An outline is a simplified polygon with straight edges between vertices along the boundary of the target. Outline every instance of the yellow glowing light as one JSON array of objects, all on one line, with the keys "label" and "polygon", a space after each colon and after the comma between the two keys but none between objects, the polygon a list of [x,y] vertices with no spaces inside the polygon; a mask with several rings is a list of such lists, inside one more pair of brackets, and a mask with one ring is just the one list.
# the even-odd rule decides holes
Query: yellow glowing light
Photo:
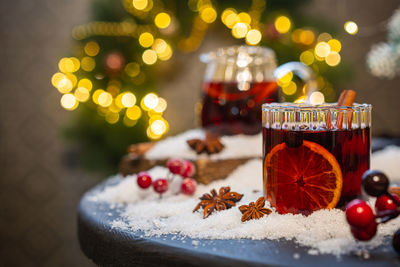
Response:
[{"label": "yellow glowing light", "polygon": [[89,57],[83,57],[81,60],[81,68],[85,71],[89,72],[93,70],[95,67],[95,60],[93,58]]},{"label": "yellow glowing light", "polygon": [[306,65],[311,65],[314,61],[314,54],[310,51],[305,51],[301,53],[300,57],[300,61]]},{"label": "yellow glowing light", "polygon": [[152,132],[156,135],[161,135],[165,133],[167,129],[167,126],[164,120],[162,120],[158,119],[158,120],[153,121],[150,126],[151,132]]},{"label": "yellow glowing light", "polygon": [[146,132],[148,137],[151,139],[156,140],[161,138],[162,136],[163,135],[158,135],[154,134],[151,130],[151,127],[148,127]]},{"label": "yellow glowing light", "polygon": [[113,98],[111,94],[107,92],[103,92],[99,95],[98,100],[98,102],[100,106],[105,107],[107,107],[111,105],[112,103]]},{"label": "yellow glowing light", "polygon": [[240,21],[239,18],[236,13],[232,13],[228,15],[225,20],[225,25],[229,28],[231,29]]},{"label": "yellow glowing light", "polygon": [[286,86],[282,87],[282,92],[287,95],[292,95],[297,91],[297,87],[296,83],[295,83],[292,81],[290,81]]},{"label": "yellow glowing light", "polygon": [[143,105],[149,110],[153,109],[158,105],[159,99],[157,95],[153,93],[148,93],[143,99]]},{"label": "yellow glowing light", "polygon": [[325,58],[326,63],[330,66],[336,66],[340,63],[341,59],[340,54],[334,51],[331,51],[329,55]]},{"label": "yellow glowing light", "polygon": [[240,23],[236,23],[232,29],[232,34],[235,38],[239,39],[240,38],[244,38],[246,35],[249,29],[249,25],[244,23],[238,22]]},{"label": "yellow glowing light", "polygon": [[129,108],[134,106],[136,102],[136,98],[134,94],[129,92],[128,92],[122,95],[121,102],[124,107]]},{"label": "yellow glowing light", "polygon": [[74,96],[75,94],[76,99],[80,102],[85,102],[89,99],[90,95],[89,90],[87,88],[83,87],[78,87],[75,91]]},{"label": "yellow glowing light", "polygon": [[77,108],[79,103],[76,99],[74,95],[72,94],[64,94],[61,98],[60,102],[62,107],[67,110],[73,110]]},{"label": "yellow glowing light", "polygon": [[140,68],[139,64],[132,62],[130,63],[128,63],[125,67],[125,72],[131,77],[136,77],[140,72]]},{"label": "yellow glowing light", "polygon": [[84,78],[80,80],[79,79],[78,86],[79,87],[83,87],[87,89],[89,91],[91,90],[93,85],[92,86],[92,82],[88,79]]},{"label": "yellow glowing light", "polygon": [[246,36],[246,40],[247,44],[252,45],[256,45],[260,42],[262,37],[261,32],[255,29],[253,29],[249,31]]},{"label": "yellow glowing light", "polygon": [[157,54],[154,50],[150,49],[148,49],[143,52],[142,57],[143,62],[149,65],[150,65],[154,64],[157,60]]},{"label": "yellow glowing light", "polygon": [[290,30],[291,26],[291,22],[289,18],[285,16],[281,16],[277,17],[274,23],[274,25],[277,31],[282,34],[286,33]]},{"label": "yellow glowing light", "polygon": [[65,78],[66,76],[62,73],[58,72],[54,74],[51,79],[51,82],[54,87],[58,88],[58,86],[61,80]]},{"label": "yellow glowing light", "polygon": [[117,96],[120,91],[120,87],[119,86],[115,84],[109,83],[109,84],[106,89],[106,91],[110,93],[113,97]]},{"label": "yellow glowing light", "polygon": [[118,113],[110,112],[106,114],[105,119],[108,123],[113,124],[117,123],[119,119],[119,115]]},{"label": "yellow glowing light", "polygon": [[70,92],[72,90],[73,86],[72,82],[68,79],[69,78],[63,77],[58,83],[56,87],[57,88],[59,92],[64,94]]},{"label": "yellow glowing light", "polygon": [[125,93],[122,93],[118,95],[115,99],[115,101],[114,101],[116,106],[121,109],[125,107],[122,103],[122,98],[124,94]]},{"label": "yellow glowing light", "polygon": [[74,61],[69,58],[63,58],[59,61],[58,66],[60,71],[66,73],[74,72],[75,68]]},{"label": "yellow glowing light", "polygon": [[155,112],[160,113],[164,112],[166,110],[167,106],[167,101],[163,98],[159,97],[158,100],[159,100],[157,105],[154,109]]},{"label": "yellow glowing light", "polygon": [[320,57],[324,58],[324,57],[328,56],[331,50],[331,49],[328,43],[324,42],[319,42],[315,47],[315,54]]},{"label": "yellow glowing light", "polygon": [[323,32],[325,33],[322,33],[318,36],[317,41],[320,42],[327,42],[332,39],[332,37],[329,33]]},{"label": "yellow glowing light", "polygon": [[166,13],[164,12],[160,12],[162,13],[157,14],[154,20],[154,22],[157,27],[162,29],[168,27],[170,24],[171,20],[170,16]]},{"label": "yellow glowing light", "polygon": [[358,27],[356,23],[352,21],[348,21],[344,24],[344,28],[349,34],[354,35],[358,32]]},{"label": "yellow glowing light", "polygon": [[165,61],[171,58],[171,57],[173,53],[172,48],[167,44],[165,49],[162,53],[158,53],[158,58],[161,60]]},{"label": "yellow glowing light", "polygon": [[295,103],[305,103],[307,99],[307,97],[306,96],[302,96],[300,97],[293,102]]},{"label": "yellow glowing light", "polygon": [[138,10],[142,10],[146,9],[146,8],[148,4],[148,0],[133,0],[132,3],[134,8],[136,8]]},{"label": "yellow glowing light", "polygon": [[123,121],[124,124],[128,127],[132,127],[137,124],[137,120],[131,120],[128,116],[124,116]]},{"label": "yellow glowing light", "polygon": [[134,106],[127,109],[126,112],[126,116],[131,120],[137,120],[141,117],[142,113],[141,109],[136,105],[134,105]]},{"label": "yellow glowing light", "polygon": [[66,78],[70,80],[72,84],[72,88],[73,87],[77,84],[77,78],[74,74],[70,73],[67,73],[65,74]]},{"label": "yellow glowing light", "polygon": [[310,96],[310,103],[314,105],[323,104],[325,101],[324,95],[320,92],[313,92]]},{"label": "yellow glowing light", "polygon": [[251,18],[249,14],[245,12],[242,12],[238,14],[239,21],[243,23],[250,24],[251,24]]},{"label": "yellow glowing light", "polygon": [[328,41],[328,43],[331,49],[331,51],[340,52],[341,48],[341,44],[340,41],[339,41],[336,39],[332,39]]},{"label": "yellow glowing light", "polygon": [[282,87],[283,86],[287,86],[287,84],[291,82],[293,77],[293,73],[292,72],[288,72],[288,73],[284,75],[277,80],[278,85]]},{"label": "yellow glowing light", "polygon": [[73,71],[71,72],[75,72],[79,70],[80,66],[80,62],[78,58],[72,57],[69,59],[72,60],[74,67]]},{"label": "yellow glowing light", "polygon": [[119,113],[121,111],[123,107],[122,108],[118,105],[116,103],[116,99],[114,99],[112,103],[108,108],[108,109],[110,112]]},{"label": "yellow glowing light", "polygon": [[94,57],[95,56],[99,53],[100,49],[100,48],[97,42],[91,41],[85,45],[84,50],[87,55],[90,56]]},{"label": "yellow glowing light", "polygon": [[224,10],[221,15],[221,21],[225,24],[226,24],[226,20],[229,15],[234,14],[236,15],[236,10],[232,8],[228,8]]},{"label": "yellow glowing light", "polygon": [[314,42],[315,38],[315,35],[313,31],[309,30],[305,30],[301,32],[299,38],[301,43],[305,44],[306,45],[310,45]]},{"label": "yellow glowing light", "polygon": [[167,48],[167,44],[163,39],[157,38],[154,42],[153,47],[152,45],[152,49],[158,54],[162,54],[161,53],[165,52],[166,48]]},{"label": "yellow glowing light", "polygon": [[217,17],[217,13],[215,9],[211,7],[206,7],[200,11],[200,17],[203,21],[207,23],[211,23],[214,22]]},{"label": "yellow glowing light", "polygon": [[298,43],[302,42],[300,40],[300,36],[303,31],[302,29],[297,29],[293,31],[291,37],[293,42]]},{"label": "yellow glowing light", "polygon": [[140,34],[139,39],[139,44],[144,47],[149,47],[153,44],[154,40],[154,38],[152,34],[148,32],[143,32],[145,33]]},{"label": "yellow glowing light", "polygon": [[92,99],[95,104],[99,104],[98,100],[100,95],[104,92],[105,92],[104,90],[100,89],[99,89],[95,91],[94,92],[92,96]]}]

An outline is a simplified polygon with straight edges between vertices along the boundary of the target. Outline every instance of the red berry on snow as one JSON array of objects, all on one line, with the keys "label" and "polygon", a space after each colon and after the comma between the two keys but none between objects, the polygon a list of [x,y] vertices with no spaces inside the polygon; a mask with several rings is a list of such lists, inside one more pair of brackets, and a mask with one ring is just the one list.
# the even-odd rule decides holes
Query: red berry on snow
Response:
[{"label": "red berry on snow", "polygon": [[192,162],[188,161],[185,161],[184,164],[184,168],[182,173],[181,171],[181,174],[184,178],[189,177],[193,177],[194,173],[195,175],[196,170],[195,166]]},{"label": "red berry on snow", "polygon": [[180,174],[184,171],[185,165],[185,161],[181,159],[177,158],[171,158],[173,159],[169,159],[167,163],[167,166],[171,173],[176,174]]},{"label": "red berry on snow", "polygon": [[371,221],[371,223],[367,226],[364,228],[360,228],[352,226],[351,227],[351,231],[354,237],[359,240],[362,241],[367,241],[373,238],[375,235],[377,231],[377,224],[375,221]]},{"label": "red berry on snow", "polygon": [[145,189],[151,186],[152,182],[152,179],[150,175],[146,172],[140,172],[137,177],[137,182],[139,186],[140,187],[144,189]]},{"label": "red berry on snow", "polygon": [[[396,204],[391,198],[386,195],[382,195],[376,198],[375,207],[376,212],[392,210],[396,210],[397,209],[397,205]],[[395,194],[391,194],[398,202],[399,204],[400,202],[400,198]]]},{"label": "red berry on snow", "polygon": [[181,192],[186,195],[193,195],[196,190],[196,188],[197,184],[195,180],[191,178],[185,178],[182,183],[181,186]]},{"label": "red berry on snow", "polygon": [[157,193],[162,194],[168,190],[168,182],[167,180],[163,178],[159,178],[153,182],[153,188]]},{"label": "red berry on snow", "polygon": [[354,227],[360,228],[364,228],[368,226],[374,221],[375,221],[375,217],[373,212],[370,206],[364,201],[357,199],[355,199],[348,203],[346,207],[346,218],[349,224]]}]

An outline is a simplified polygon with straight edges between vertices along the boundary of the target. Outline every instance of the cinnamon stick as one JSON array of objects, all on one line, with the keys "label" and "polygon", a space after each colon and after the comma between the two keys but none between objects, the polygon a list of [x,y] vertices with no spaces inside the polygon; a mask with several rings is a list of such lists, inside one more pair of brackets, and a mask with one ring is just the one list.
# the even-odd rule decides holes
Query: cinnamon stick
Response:
[{"label": "cinnamon stick", "polygon": [[[356,96],[356,92],[352,90],[344,90],[341,94],[337,103],[337,106],[341,107],[352,106],[354,102]],[[343,112],[339,112],[337,122],[337,128],[340,129],[342,128],[343,120]],[[352,120],[352,114],[351,112],[348,116],[348,124],[349,128],[351,128]]]}]

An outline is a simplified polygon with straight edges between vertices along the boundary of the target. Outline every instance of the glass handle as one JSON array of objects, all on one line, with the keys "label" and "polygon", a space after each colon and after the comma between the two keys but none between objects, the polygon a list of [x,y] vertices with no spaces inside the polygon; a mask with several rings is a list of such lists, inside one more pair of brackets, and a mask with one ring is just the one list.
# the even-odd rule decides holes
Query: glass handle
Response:
[{"label": "glass handle", "polygon": [[290,72],[292,72],[302,79],[304,81],[306,90],[305,92],[306,98],[307,96],[306,102],[308,102],[309,97],[311,93],[317,90],[317,81],[316,81],[314,72],[311,68],[300,62],[294,61],[293,62],[289,62],[281,65],[275,69],[274,74],[275,79],[279,79],[283,77],[285,75]]}]

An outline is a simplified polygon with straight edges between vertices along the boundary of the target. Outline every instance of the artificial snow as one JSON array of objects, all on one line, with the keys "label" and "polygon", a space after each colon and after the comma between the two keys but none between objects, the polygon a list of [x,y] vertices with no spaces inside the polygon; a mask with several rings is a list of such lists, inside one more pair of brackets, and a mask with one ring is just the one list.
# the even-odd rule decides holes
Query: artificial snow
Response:
[{"label": "artificial snow", "polygon": [[239,158],[247,158],[262,157],[262,139],[261,134],[253,135],[245,135],[223,136],[220,140],[226,147],[219,153],[208,156],[203,154],[199,156],[196,152],[187,145],[186,140],[197,138],[204,139],[204,131],[199,129],[193,129],[172,137],[170,137],[158,142],[146,153],[145,157],[150,160],[166,159],[171,158],[183,158],[189,160],[195,160],[203,157],[213,160],[221,160]]},{"label": "artificial snow", "polygon": [[[237,207],[255,200],[262,195],[262,160],[254,159],[239,167],[224,180],[215,181],[208,185],[198,185],[195,196],[186,196],[179,193],[180,176],[175,177],[171,185],[171,189],[164,194],[162,199],[151,189],[143,190],[138,187],[136,181],[136,174],[123,179],[119,175],[112,178],[113,185],[108,186],[102,191],[89,197],[93,201],[106,202],[112,205],[122,207],[121,218],[113,222],[112,227],[133,230],[131,231],[142,230],[147,236],[168,234],[176,234],[197,239],[239,239],[244,238],[277,240],[282,238],[294,241],[301,245],[310,247],[308,253],[312,255],[323,254],[333,254],[339,256],[343,254],[358,253],[363,257],[368,257],[363,252],[382,244],[385,236],[391,236],[400,226],[400,217],[385,224],[379,225],[377,234],[371,241],[365,242],[356,241],[352,236],[343,211],[338,209],[316,211],[309,216],[295,215],[290,214],[282,215],[275,212],[258,220],[253,220],[241,223],[241,213]],[[207,219],[203,219],[202,210],[198,212],[191,212],[197,203],[200,196],[214,188],[218,189],[222,186],[229,186],[234,191],[245,194],[237,206],[227,210],[212,213]],[[400,160],[400,148],[394,147],[389,147],[372,155],[372,166],[386,172],[391,179],[398,179],[400,172],[397,167]],[[153,178],[166,177],[168,169],[157,166],[148,171]],[[160,152],[165,148],[164,158],[170,152],[175,154],[175,149],[166,149],[170,146],[164,143],[165,147],[154,147]],[[176,150],[182,149],[177,156],[187,158],[191,152],[177,146]],[[182,142],[187,139],[189,133],[196,134],[190,131],[182,138]],[[374,199],[369,199],[370,205],[374,206]],[[265,206],[270,207],[267,201]]]}]

